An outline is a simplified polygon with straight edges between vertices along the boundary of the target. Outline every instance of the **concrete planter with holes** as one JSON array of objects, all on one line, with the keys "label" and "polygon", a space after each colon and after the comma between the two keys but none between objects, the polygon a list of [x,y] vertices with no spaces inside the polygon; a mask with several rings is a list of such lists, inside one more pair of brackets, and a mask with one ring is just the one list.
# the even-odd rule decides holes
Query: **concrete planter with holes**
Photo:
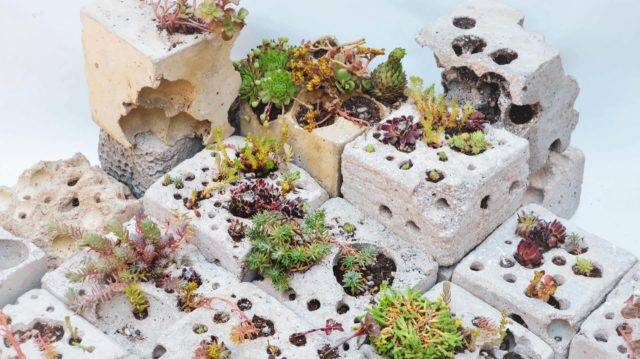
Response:
[{"label": "concrete planter with holes", "polygon": [[[219,264],[240,278],[244,278],[247,273],[244,263],[244,258],[249,252],[251,245],[246,237],[236,241],[229,234],[230,221],[234,219],[250,226],[250,220],[234,216],[227,208],[231,197],[229,188],[224,188],[209,199],[203,200],[199,203],[200,207],[197,211],[187,209],[184,204],[184,200],[188,198],[193,191],[204,189],[207,183],[213,180],[216,165],[213,156],[215,152],[205,149],[192,158],[184,162],[169,172],[169,176],[181,178],[184,184],[184,188],[178,189],[173,185],[164,186],[162,177],[152,185],[142,199],[148,214],[156,218],[164,218],[171,215],[174,210],[187,213],[196,232],[195,244],[208,260]],[[297,182],[297,189],[286,196],[291,199],[298,197],[308,202],[309,207],[312,211],[328,199],[328,195],[308,173],[294,165],[290,165],[287,169],[282,168],[275,172],[266,180],[275,185],[280,174],[287,171],[300,171],[302,177]],[[225,139],[225,143],[241,147],[244,143],[244,138],[236,136]],[[235,156],[232,150],[228,149],[229,156]]]},{"label": "concrete planter with holes", "polygon": [[[584,231],[568,221],[556,216],[542,207],[532,204],[522,208],[521,212],[532,212],[548,222],[558,218],[566,228],[568,234],[574,232],[584,237],[588,250],[579,256],[591,261],[602,272],[600,278],[594,278],[576,275],[572,269],[577,257],[562,248],[554,248],[544,254],[544,262],[539,268],[529,269],[522,266],[512,257],[521,238],[515,234],[517,215],[511,217],[479,246],[459,263],[454,272],[452,281],[496,308],[506,308],[519,321],[552,346],[557,358],[566,357],[571,340],[582,322],[597,306],[622,277],[632,268],[637,261],[633,255],[598,237]],[[554,278],[559,285],[554,295],[559,306],[555,307],[544,301],[526,296],[525,291],[533,276],[535,270],[543,270]]]},{"label": "concrete planter with holes", "polygon": [[640,285],[640,273],[636,268],[627,275],[607,297],[604,303],[589,316],[582,324],[578,333],[572,341],[569,354],[570,359],[590,358],[594,359],[617,358],[629,358],[632,351],[617,330],[619,325],[626,323],[632,329],[631,336],[635,341],[640,331],[640,321],[636,319],[625,319],[621,314],[621,309],[625,306],[625,302],[632,296],[637,296]]},{"label": "concrete planter with holes", "polygon": [[542,169],[534,173],[529,176],[529,186],[525,195],[524,200],[524,204],[533,203],[539,204],[561,217],[566,218],[570,218],[574,214],[578,207],[580,200],[585,161],[584,155],[582,151],[573,147],[569,147],[562,153],[551,152],[547,163]]},{"label": "concrete planter with holes", "polygon": [[100,143],[100,159],[106,171],[118,179],[127,183],[138,197],[158,177],[169,169],[172,162],[178,163],[194,154],[193,147],[209,140],[212,127],[222,127],[225,137],[234,132],[227,121],[227,112],[236,97],[240,84],[240,76],[234,69],[230,56],[235,38],[227,42],[216,34],[169,34],[158,29],[152,3],[134,0],[98,0],[83,9],[81,13],[84,60],[92,118],[104,130]]},{"label": "concrete planter with holes", "polygon": [[[15,337],[20,343],[21,348],[27,358],[39,358],[44,356],[36,341],[38,334],[49,341],[50,345],[61,358],[83,359],[88,358],[116,359],[129,357],[127,351],[97,328],[78,315],[68,310],[63,303],[46,291],[41,289],[33,289],[20,297],[16,304],[5,306],[2,310],[11,320],[10,324]],[[13,349],[3,344],[0,348],[0,358],[5,359],[18,357]],[[71,345],[76,342],[73,338],[70,330],[65,324],[65,317],[69,317],[71,326],[77,329],[77,339],[80,345]]]},{"label": "concrete planter with holes", "polygon": [[439,19],[424,29],[417,37],[418,44],[433,49],[438,66],[443,68],[442,83],[448,95],[471,103],[486,115],[488,119],[529,141],[531,157],[529,161],[531,171],[535,172],[544,166],[550,151],[563,152],[570,143],[570,136],[578,121],[578,113],[573,108],[579,89],[575,79],[564,72],[558,50],[551,48],[541,35],[528,32],[523,29],[524,16],[519,12],[499,2],[491,0],[474,0],[455,9],[451,15]]},{"label": "concrete planter with holes", "polygon": [[[487,137],[493,147],[478,155],[470,156],[456,151],[446,146],[436,149],[427,146],[419,140],[414,151],[407,153],[397,150],[394,146],[385,144],[374,137],[375,130],[369,131],[346,146],[342,159],[342,167],[344,180],[342,190],[344,197],[352,203],[403,238],[434,257],[440,266],[449,266],[456,263],[516,210],[521,203],[526,187],[528,172],[528,147],[526,141],[502,129],[488,128]],[[412,104],[406,103],[388,117],[411,115],[416,119],[420,117]],[[429,181],[426,173],[433,170],[438,171],[445,177],[436,183]],[[447,161],[440,161],[438,152],[446,153]]]},{"label": "concrete planter with holes", "polygon": [[[482,348],[490,355],[483,356],[478,353],[479,349],[473,352],[467,352],[456,354],[455,358],[464,358],[473,359],[483,357],[500,358],[552,359],[554,355],[553,350],[542,340],[518,323],[512,322],[507,327],[507,334],[504,346],[487,348]],[[499,323],[501,316],[500,311],[481,300],[457,285],[451,283],[451,298],[450,307],[455,316],[461,319],[463,328],[474,328],[472,321],[479,316],[489,318],[495,323]],[[439,283],[423,295],[430,300],[436,300],[441,295],[443,284]],[[382,359],[372,346],[366,345],[361,349],[367,359]]]},{"label": "concrete planter with holes", "polygon": [[0,307],[14,302],[20,295],[28,290],[38,287],[42,276],[47,272],[45,253],[33,244],[23,240],[14,237],[9,234],[0,227]]},{"label": "concrete planter with holes", "polygon": [[[332,124],[308,131],[299,125],[296,119],[296,115],[300,109],[301,104],[295,103],[290,110],[282,116],[282,124],[277,120],[270,122],[268,127],[263,126],[259,119],[248,104],[241,104],[239,112],[241,131],[242,135],[253,134],[269,134],[277,137],[283,124],[287,127],[289,134],[289,143],[292,147],[294,154],[294,163],[303,168],[333,197],[339,196],[342,181],[340,157],[346,144],[364,132],[366,128],[344,118],[338,116]],[[388,111],[383,105],[364,95],[378,106],[381,119]]]},{"label": "concrete planter with holes", "polygon": [[[398,289],[411,288],[424,292],[436,282],[437,265],[429,255],[415,250],[411,244],[396,237],[393,233],[371,218],[367,216],[345,200],[340,198],[335,198],[326,202],[321,208],[326,211],[326,220],[335,239],[346,244],[359,247],[370,246],[393,261],[393,270],[390,274],[392,279],[391,286]],[[352,296],[344,290],[336,274],[339,258],[339,250],[335,247],[328,256],[305,272],[292,274],[290,290],[283,292],[278,292],[268,279],[255,283],[261,288],[269,293],[289,308],[303,317],[314,327],[322,327],[327,319],[331,318],[343,324],[346,329],[354,323],[354,319],[362,313],[375,297],[368,292],[358,296]],[[354,225],[354,232],[345,232],[344,226]],[[340,339],[342,335],[332,336],[334,342]]]}]

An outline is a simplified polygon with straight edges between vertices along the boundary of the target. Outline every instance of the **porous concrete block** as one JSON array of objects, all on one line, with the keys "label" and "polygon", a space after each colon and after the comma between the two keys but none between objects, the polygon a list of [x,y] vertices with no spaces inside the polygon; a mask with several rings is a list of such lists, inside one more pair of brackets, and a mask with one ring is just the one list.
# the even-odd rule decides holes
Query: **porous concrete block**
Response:
[{"label": "porous concrete block", "polygon": [[[424,292],[435,284],[437,273],[437,265],[428,254],[414,249],[412,244],[397,237],[382,225],[366,215],[342,198],[333,198],[320,207],[326,212],[326,222],[334,239],[347,245],[358,248],[369,246],[393,261],[394,267],[390,279],[390,287],[400,289],[411,288]],[[368,292],[358,296],[352,296],[344,290],[335,273],[339,258],[339,250],[335,247],[330,254],[317,264],[303,272],[292,274],[289,290],[282,292],[276,290],[269,279],[254,283],[272,295],[294,312],[298,313],[315,327],[322,327],[327,319],[331,318],[341,323],[347,328],[351,326],[355,318],[361,315],[376,297]],[[342,336],[336,336],[333,340],[338,340]],[[350,228],[347,232],[344,228]]]},{"label": "porous concrete block", "polygon": [[225,137],[234,132],[227,121],[227,111],[236,97],[240,84],[240,76],[235,71],[229,55],[235,41],[224,41],[219,35],[206,33],[186,35],[177,33],[172,35],[158,29],[153,6],[150,2],[131,0],[98,0],[82,10],[81,17],[83,27],[82,36],[86,75],[93,120],[112,137],[127,148],[133,146],[137,134],[151,131],[168,146],[174,146],[177,141],[190,137],[198,136],[208,140],[212,126],[222,128]]},{"label": "porous concrete block", "polygon": [[192,157],[203,148],[201,137],[188,137],[178,140],[172,145],[167,145],[151,131],[137,134],[133,137],[132,147],[126,147],[112,137],[105,131],[101,130],[99,138],[98,153],[103,170],[119,181],[127,185],[135,196],[139,198],[159,178],[183,161]]},{"label": "porous concrete block", "polygon": [[[514,213],[521,203],[527,185],[528,167],[526,161],[528,157],[528,147],[526,141],[502,129],[488,128],[486,136],[492,147],[481,154],[470,156],[446,147],[434,149],[419,140],[414,151],[407,153],[397,150],[394,146],[385,144],[374,137],[375,130],[369,131],[347,145],[342,157],[343,182],[342,191],[344,198],[352,203],[403,238],[434,257],[440,266],[449,266],[456,263],[507,218]],[[416,108],[411,103],[406,103],[388,117],[392,118],[403,115],[419,118]],[[432,170],[440,171],[444,178],[436,183],[427,180],[427,172]],[[438,154],[441,150],[447,155],[447,161],[440,161]],[[369,145],[369,151],[364,150]]]},{"label": "porous concrete block", "polygon": [[[62,358],[84,359],[89,358],[114,359],[129,358],[127,351],[95,327],[81,317],[67,309],[65,305],[45,290],[39,289],[33,289],[20,297],[16,304],[5,306],[2,310],[10,319],[12,329],[14,336],[20,343],[20,347],[27,358],[46,358],[45,354],[39,349],[37,338],[40,337],[49,342],[51,348]],[[0,358],[5,359],[18,357],[13,349],[2,345],[0,349]],[[69,317],[71,326],[77,330],[77,339],[80,345],[73,345],[74,341],[70,328],[65,324],[65,317]]]},{"label": "porous concrete block", "polygon": [[548,161],[542,169],[534,173],[529,176],[529,186],[525,194],[524,200],[524,204],[533,203],[539,204],[561,217],[566,218],[572,217],[578,207],[580,200],[585,161],[584,155],[582,151],[573,147],[569,147],[562,153],[550,152]]},{"label": "porous concrete block", "polygon": [[17,236],[32,241],[47,253],[49,267],[53,268],[76,252],[76,245],[69,238],[53,236],[47,228],[52,222],[81,228],[88,231],[97,232],[102,231],[112,220],[125,221],[132,217],[139,205],[126,187],[116,181],[96,166],[92,166],[82,154],[78,153],[69,159],[56,161],[42,161],[21,174],[16,185],[11,188],[0,188],[0,225]]},{"label": "porous concrete block", "polygon": [[[586,232],[567,220],[558,217],[539,205],[531,204],[522,208],[519,213],[532,213],[547,221],[559,220],[566,228],[566,233],[576,233],[583,237],[588,250],[579,256],[591,261],[602,273],[601,277],[588,277],[574,274],[572,268],[576,262],[576,257],[563,248],[554,248],[544,254],[544,263],[537,268],[531,269],[523,267],[513,257],[520,239],[515,233],[517,222],[517,214],[510,218],[480,245],[459,263],[454,272],[452,281],[496,308],[505,308],[533,332],[549,344],[553,348],[557,358],[566,357],[570,343],[582,322],[601,302],[609,292],[637,261],[633,255],[596,236]],[[540,299],[529,297],[524,293],[536,270],[544,270],[546,274],[552,276],[559,285],[554,295],[558,306],[554,306]]]},{"label": "porous concrete block", "polygon": [[[294,154],[293,162],[304,169],[333,197],[339,196],[342,181],[341,168],[341,155],[346,145],[367,129],[363,126],[338,116],[332,124],[309,131],[300,126],[295,118],[300,108],[300,104],[296,104],[278,120],[272,121],[265,127],[248,104],[240,104],[239,114],[242,135],[255,134],[277,136],[281,130],[281,126],[286,126],[289,134],[288,142],[292,147]],[[388,111],[384,106],[371,99],[378,107],[380,118],[384,116]]]},{"label": "porous concrete block", "polygon": [[437,65],[443,69],[442,83],[448,96],[469,102],[485,114],[490,121],[529,141],[531,156],[529,162],[532,173],[545,166],[550,151],[562,152],[569,146],[571,134],[578,121],[578,113],[573,107],[579,88],[574,78],[565,74],[558,51],[549,46],[541,35],[528,32],[523,28],[524,18],[522,14],[498,1],[490,0],[473,0],[455,9],[451,15],[440,18],[423,30],[417,37],[417,42],[423,46],[429,46],[434,52]]},{"label": "porous concrete block", "polygon": [[578,333],[572,341],[569,353],[569,359],[579,359],[583,358],[598,359],[618,358],[622,359],[631,357],[632,350],[618,331],[618,327],[624,323],[631,329],[631,340],[637,340],[640,329],[640,322],[637,318],[626,319],[620,314],[630,297],[633,301],[640,293],[640,273],[636,267],[627,274],[607,297],[604,303],[591,313],[582,324]]},{"label": "porous concrete block", "polygon": [[[250,220],[234,216],[228,209],[231,198],[231,185],[215,193],[211,198],[200,201],[198,211],[188,210],[185,206],[185,200],[195,191],[204,189],[207,183],[211,182],[217,170],[213,155],[215,151],[205,149],[192,158],[183,162],[169,173],[170,176],[183,179],[184,188],[176,189],[174,185],[164,186],[161,178],[150,187],[143,198],[144,205],[148,214],[157,218],[164,218],[171,215],[172,211],[176,210],[187,213],[195,229],[196,237],[194,243],[208,260],[219,264],[239,277],[244,278],[247,272],[243,258],[249,253],[251,246],[247,237],[235,241],[229,234],[229,228],[232,220],[240,221],[246,225],[250,225]],[[277,183],[279,175],[287,171],[300,171],[301,177],[297,182],[296,190],[286,195],[288,199],[300,198],[308,202],[309,210],[314,210],[328,199],[328,195],[308,173],[292,164],[287,168],[280,168],[265,179],[271,184]],[[224,141],[240,149],[244,143],[244,138],[237,136],[233,136]],[[227,153],[234,159],[235,153],[231,149],[227,149]],[[255,177],[247,177],[245,181],[254,181]]]},{"label": "porous concrete block", "polygon": [[[467,351],[456,354],[455,358],[466,358],[471,359],[487,357],[504,359],[513,358],[544,359],[552,359],[554,355],[553,350],[542,340],[524,327],[517,323],[510,321],[506,328],[507,334],[504,341],[505,345],[494,347],[476,348],[474,352]],[[478,317],[484,317],[489,319],[494,323],[500,323],[501,314],[499,310],[491,306],[455,284],[451,284],[450,288],[451,298],[450,307],[453,314],[460,319],[463,327],[468,328],[474,328],[473,320]],[[423,295],[428,299],[435,300],[442,294],[443,283],[439,283]],[[382,359],[372,346],[366,345],[362,350],[367,359]],[[484,349],[484,355],[479,354],[479,349]]]},{"label": "porous concrete block", "polygon": [[11,236],[0,227],[0,307],[14,302],[20,295],[29,290],[40,286],[40,280],[47,270],[46,264],[46,260],[44,252],[32,243]]}]

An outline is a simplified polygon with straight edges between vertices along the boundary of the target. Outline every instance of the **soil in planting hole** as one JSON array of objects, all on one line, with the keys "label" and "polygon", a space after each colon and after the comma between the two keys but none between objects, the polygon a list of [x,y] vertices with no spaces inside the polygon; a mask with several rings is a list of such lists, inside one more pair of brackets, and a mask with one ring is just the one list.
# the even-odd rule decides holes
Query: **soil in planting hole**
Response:
[{"label": "soil in planting hole", "polygon": [[319,356],[320,359],[337,359],[341,358],[339,353],[338,348],[335,348],[328,344],[325,344],[322,348],[318,349],[317,352]]},{"label": "soil in planting hole", "polygon": [[289,338],[290,343],[294,345],[295,346],[300,347],[306,345],[307,341],[306,337],[304,334],[298,333],[293,333]]},{"label": "soil in planting hole", "polygon": [[[382,253],[378,252],[374,261],[370,264],[365,266],[364,270],[360,273],[364,279],[365,282],[362,290],[355,292],[343,287],[346,293],[352,296],[358,297],[366,293],[374,294],[378,292],[380,285],[385,281],[390,287],[393,283],[394,277],[393,275],[396,271],[396,266],[394,261]],[[333,269],[334,275],[337,280],[342,286],[344,274],[342,263],[344,256],[341,252]]]},{"label": "soil in planting hole", "polygon": [[47,342],[52,343],[60,341],[63,337],[65,332],[62,325],[54,325],[37,321],[30,329],[24,330],[17,330],[13,333],[15,337],[19,343],[24,343],[30,340],[34,340],[41,337],[47,340]]},{"label": "soil in planting hole", "polygon": [[216,323],[220,324],[228,322],[230,320],[230,316],[229,313],[223,311],[219,311],[214,314],[213,318]]},{"label": "soil in planting hole", "polygon": [[[267,115],[268,122],[271,122],[275,120],[282,114],[288,112],[291,107],[291,105],[284,107],[284,113],[282,109],[283,108],[278,108],[274,106],[270,109],[268,116]],[[264,113],[265,110],[267,105],[260,102],[256,108],[252,107],[252,110],[254,113],[258,118],[258,120],[262,122],[262,120],[260,120],[260,116]]]},{"label": "soil in planting hole", "polygon": [[373,124],[381,121],[380,110],[377,104],[372,100],[366,97],[362,96],[354,96],[347,99],[342,103],[342,107],[349,116],[368,122],[369,124]]},{"label": "soil in planting hole", "polygon": [[244,311],[249,310],[252,308],[252,303],[249,299],[245,298],[241,298],[241,299],[237,301],[237,304],[238,308]]},{"label": "soil in planting hole", "polygon": [[578,272],[577,267],[575,264],[573,267],[572,265],[572,269],[575,275],[582,276],[590,278],[601,278],[602,276],[602,271],[598,266],[594,265],[593,266],[593,270],[592,268],[591,272],[585,274],[583,273]]},{"label": "soil in planting hole", "polygon": [[254,315],[252,319],[253,326],[258,330],[254,333],[245,335],[246,339],[252,340],[261,337],[267,337],[271,336],[275,334],[275,327],[272,321],[256,315]]},{"label": "soil in planting hole", "polygon": [[[325,108],[320,101],[310,106],[314,107],[313,111],[317,111],[314,119],[315,123],[311,126],[314,128],[318,128],[332,125],[335,121],[335,115]],[[300,106],[295,116],[298,124],[303,127],[306,127],[310,125],[309,121],[305,117],[311,110],[305,106]]]},{"label": "soil in planting hole", "polygon": [[133,315],[135,319],[139,320],[143,320],[147,318],[149,315],[147,308],[142,311],[132,311],[132,315]]}]

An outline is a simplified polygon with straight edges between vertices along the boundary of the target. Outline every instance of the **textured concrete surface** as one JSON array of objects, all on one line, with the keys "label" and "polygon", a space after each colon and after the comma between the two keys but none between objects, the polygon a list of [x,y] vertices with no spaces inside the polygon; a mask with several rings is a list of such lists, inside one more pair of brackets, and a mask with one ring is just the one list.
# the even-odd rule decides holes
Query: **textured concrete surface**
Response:
[{"label": "textured concrete surface", "polygon": [[[566,220],[558,217],[540,206],[532,204],[522,208],[519,212],[533,212],[541,218],[548,221],[557,219],[565,225],[568,233],[576,232],[583,237],[589,251],[578,256],[592,261],[602,272],[602,278],[591,278],[574,274],[572,268],[577,258],[562,248],[555,248],[544,254],[544,263],[539,268],[529,269],[521,265],[512,257],[521,238],[515,234],[517,215],[511,217],[480,245],[459,263],[454,272],[452,281],[496,308],[505,308],[511,313],[518,315],[531,331],[547,342],[553,348],[557,358],[566,357],[571,340],[583,321],[601,302],[609,292],[637,261],[635,257],[626,251],[598,237],[583,230]],[[558,309],[539,299],[527,297],[524,292],[534,275],[534,270],[543,270],[560,284],[554,296],[560,304]],[[566,265],[557,265],[551,260],[555,257],[565,258]],[[513,266],[504,265],[504,258],[514,262]]]},{"label": "textured concrete surface", "polygon": [[574,78],[565,74],[558,51],[547,44],[542,35],[525,31],[523,27],[524,17],[520,12],[500,2],[492,0],[471,0],[465,5],[458,7],[449,15],[440,18],[423,30],[417,37],[418,44],[433,49],[438,66],[443,68],[442,83],[448,95],[471,103],[485,113],[491,121],[528,140],[530,147],[530,168],[533,173],[543,167],[551,151],[562,152],[569,146],[571,134],[578,121],[578,113],[573,108],[579,89]]},{"label": "textured concrete surface", "polygon": [[0,227],[0,307],[14,302],[20,295],[29,290],[40,286],[40,280],[46,272],[46,259],[43,251],[33,244],[10,235]]},{"label": "textured concrete surface", "polygon": [[[456,263],[507,218],[513,214],[520,205],[526,188],[528,172],[528,147],[526,141],[502,129],[489,128],[487,138],[493,147],[480,154],[469,156],[447,147],[432,149],[419,140],[414,151],[410,153],[401,152],[391,145],[386,145],[372,136],[375,131],[369,131],[347,145],[342,157],[343,184],[342,191],[345,198],[401,237],[433,256],[441,266],[448,266]],[[412,115],[417,120],[419,116],[414,106],[407,102],[389,116]],[[440,171],[445,177],[435,184],[426,179],[426,173],[431,170]],[[437,153],[443,150],[449,159],[444,162],[439,160]],[[372,145],[376,151],[370,153],[363,149],[368,145]],[[401,166],[411,160],[412,166],[405,171]]]}]

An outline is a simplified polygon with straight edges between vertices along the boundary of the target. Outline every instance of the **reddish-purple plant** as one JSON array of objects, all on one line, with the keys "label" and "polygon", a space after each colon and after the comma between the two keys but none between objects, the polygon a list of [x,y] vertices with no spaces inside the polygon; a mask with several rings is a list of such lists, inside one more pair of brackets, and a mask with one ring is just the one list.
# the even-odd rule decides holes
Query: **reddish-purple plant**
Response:
[{"label": "reddish-purple plant", "polygon": [[469,132],[482,131],[484,128],[485,123],[487,122],[485,117],[484,114],[478,111],[475,111],[474,113],[470,115],[465,124],[465,128],[464,131]]},{"label": "reddish-purple plant", "polygon": [[293,339],[305,336],[311,333],[318,331],[323,331],[327,336],[332,334],[335,331],[339,331],[343,333],[344,329],[342,324],[330,318],[326,320],[324,327],[310,329],[305,331],[292,334],[291,337]]},{"label": "reddish-purple plant", "polygon": [[547,224],[546,228],[549,234],[548,240],[548,244],[549,248],[553,248],[557,247],[561,244],[565,244],[566,232],[566,228],[559,220],[555,220]]},{"label": "reddish-purple plant", "polygon": [[263,179],[256,179],[258,180],[244,182],[235,187],[231,192],[231,200],[229,209],[233,215],[244,218],[248,218],[258,213],[265,211],[278,211],[290,217],[302,218],[305,212],[304,203],[301,198],[289,199],[282,195],[279,189]]},{"label": "reddish-purple plant", "polygon": [[414,120],[413,116],[400,116],[389,119],[379,124],[377,128],[382,134],[380,139],[383,143],[392,145],[402,152],[411,152],[415,149],[415,145],[422,135],[422,131]]},{"label": "reddish-purple plant", "polygon": [[204,0],[199,4],[194,0],[190,4],[188,0],[158,0],[153,3],[154,12],[158,23],[158,28],[166,31],[171,34],[176,33],[188,34],[210,32],[216,32],[220,34],[224,40],[229,40],[240,30],[245,26],[245,19],[248,14],[247,10],[243,8],[238,9],[239,0]]},{"label": "reddish-purple plant", "polygon": [[538,245],[535,241],[527,239],[522,239],[517,247],[517,250],[514,257],[522,266],[529,268],[534,268],[539,266],[543,263],[543,259],[542,252]]}]

